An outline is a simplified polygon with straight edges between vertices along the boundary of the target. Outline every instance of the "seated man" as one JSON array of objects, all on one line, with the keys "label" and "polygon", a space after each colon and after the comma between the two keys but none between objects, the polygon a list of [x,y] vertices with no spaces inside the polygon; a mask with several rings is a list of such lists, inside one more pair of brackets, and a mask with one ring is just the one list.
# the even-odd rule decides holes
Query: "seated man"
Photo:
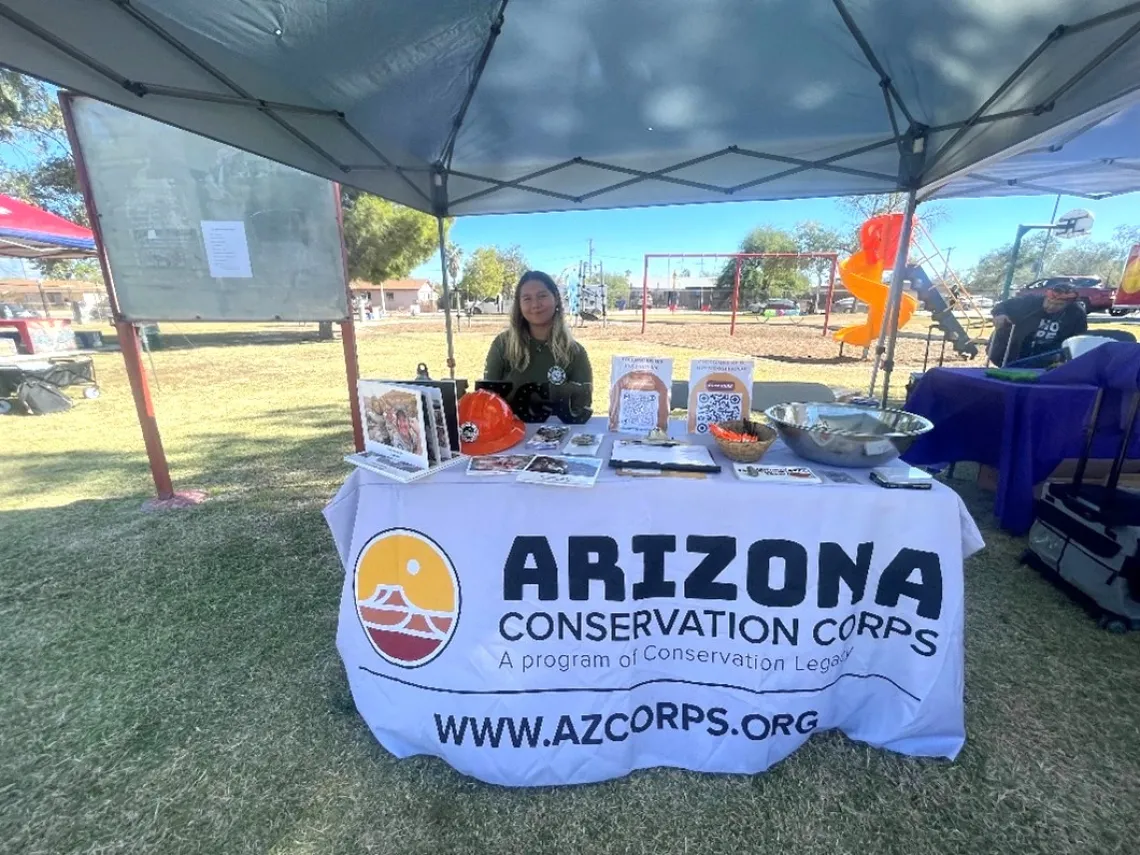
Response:
[{"label": "seated man", "polygon": [[[1067,338],[1087,332],[1087,319],[1084,309],[1076,302],[1077,294],[1072,285],[1059,282],[1041,292],[1025,294],[997,303],[992,310],[996,328],[991,346],[990,359],[999,365],[1008,364],[1058,351]],[[1008,347],[1008,359],[1004,359]]]}]

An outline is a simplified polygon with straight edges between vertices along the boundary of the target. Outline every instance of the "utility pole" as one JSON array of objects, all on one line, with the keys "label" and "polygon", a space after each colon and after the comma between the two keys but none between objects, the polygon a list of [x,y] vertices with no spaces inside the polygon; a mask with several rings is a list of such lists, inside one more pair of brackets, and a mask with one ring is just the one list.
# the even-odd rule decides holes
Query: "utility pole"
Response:
[{"label": "utility pole", "polygon": [[604,262],[600,261],[599,264],[599,273],[601,300],[601,313],[603,326],[605,326],[606,318],[606,305],[607,301],[606,290],[606,285],[604,277]]},{"label": "utility pole", "polygon": [[956,247],[954,246],[946,247],[945,262],[942,279],[944,284],[948,279],[950,267],[950,256],[952,252]]},{"label": "utility pole", "polygon": [[[587,275],[592,276],[593,274],[593,240],[588,238],[589,258],[587,269]],[[585,282],[582,283],[584,286]]]}]

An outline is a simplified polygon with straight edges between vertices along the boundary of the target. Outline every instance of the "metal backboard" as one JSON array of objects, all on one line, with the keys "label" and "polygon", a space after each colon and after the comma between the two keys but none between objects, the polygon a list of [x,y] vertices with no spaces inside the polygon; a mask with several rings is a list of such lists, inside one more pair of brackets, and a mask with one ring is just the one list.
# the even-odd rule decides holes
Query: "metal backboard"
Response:
[{"label": "metal backboard", "polygon": [[69,96],[70,118],[85,168],[121,315],[128,321],[341,321],[349,317],[341,235],[335,185],[323,179],[86,97]]},{"label": "metal backboard", "polygon": [[1094,215],[1086,209],[1073,209],[1055,220],[1056,229],[1054,233],[1059,238],[1071,238],[1085,236],[1091,232],[1094,221]]}]

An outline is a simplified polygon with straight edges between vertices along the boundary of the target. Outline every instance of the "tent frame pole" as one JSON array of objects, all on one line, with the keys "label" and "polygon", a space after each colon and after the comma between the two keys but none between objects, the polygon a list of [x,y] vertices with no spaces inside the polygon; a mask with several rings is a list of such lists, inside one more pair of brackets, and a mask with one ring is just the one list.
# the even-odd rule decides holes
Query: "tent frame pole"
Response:
[{"label": "tent frame pole", "polygon": [[455,379],[454,341],[451,311],[451,294],[453,293],[449,287],[446,250],[446,240],[443,216],[436,216],[437,222],[440,258],[441,262],[441,277],[444,307],[447,349],[447,365],[450,379]]},{"label": "tent frame pole", "polygon": [[498,10],[490,28],[487,39],[473,71],[471,80],[459,109],[453,121],[452,126],[438,161],[450,171],[455,145],[461,128],[492,51],[505,23],[505,13],[508,0],[501,0]]},{"label": "tent frame pole", "polygon": [[347,249],[344,239],[343,222],[343,214],[340,185],[334,182],[332,186],[342,261],[342,265],[345,285],[347,317],[340,322],[342,344],[344,356],[350,413],[355,450],[360,453],[365,450],[364,428],[358,400],[358,390],[360,375],[353,309],[353,298],[349,273]]},{"label": "tent frame pole", "polygon": [[910,244],[917,201],[917,191],[913,188],[907,192],[906,206],[895,259],[893,263],[891,285],[877,348],[868,396],[874,398],[878,373],[881,361],[883,373],[882,407],[886,408],[889,396],[890,380],[894,365],[894,357],[899,327],[899,320]]},{"label": "tent frame pole", "polygon": [[119,305],[103,240],[100,217],[92,191],[84,155],[75,127],[71,93],[60,92],[58,96],[65,127],[75,160],[77,180],[81,191],[94,237],[101,270],[104,280],[110,308],[133,397],[158,501],[171,502],[176,499],[169,467],[151,396],[137,327],[123,316]]}]

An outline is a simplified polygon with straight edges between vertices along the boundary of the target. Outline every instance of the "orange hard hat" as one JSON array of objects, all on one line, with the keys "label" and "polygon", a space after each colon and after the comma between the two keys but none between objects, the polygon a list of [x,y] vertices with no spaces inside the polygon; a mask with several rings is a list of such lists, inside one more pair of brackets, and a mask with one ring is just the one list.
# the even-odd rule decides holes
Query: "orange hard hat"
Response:
[{"label": "orange hard hat", "polygon": [[462,453],[469,455],[484,455],[497,453],[515,445],[525,437],[525,426],[503,398],[487,390],[476,390],[464,395],[458,402],[458,424]]}]

